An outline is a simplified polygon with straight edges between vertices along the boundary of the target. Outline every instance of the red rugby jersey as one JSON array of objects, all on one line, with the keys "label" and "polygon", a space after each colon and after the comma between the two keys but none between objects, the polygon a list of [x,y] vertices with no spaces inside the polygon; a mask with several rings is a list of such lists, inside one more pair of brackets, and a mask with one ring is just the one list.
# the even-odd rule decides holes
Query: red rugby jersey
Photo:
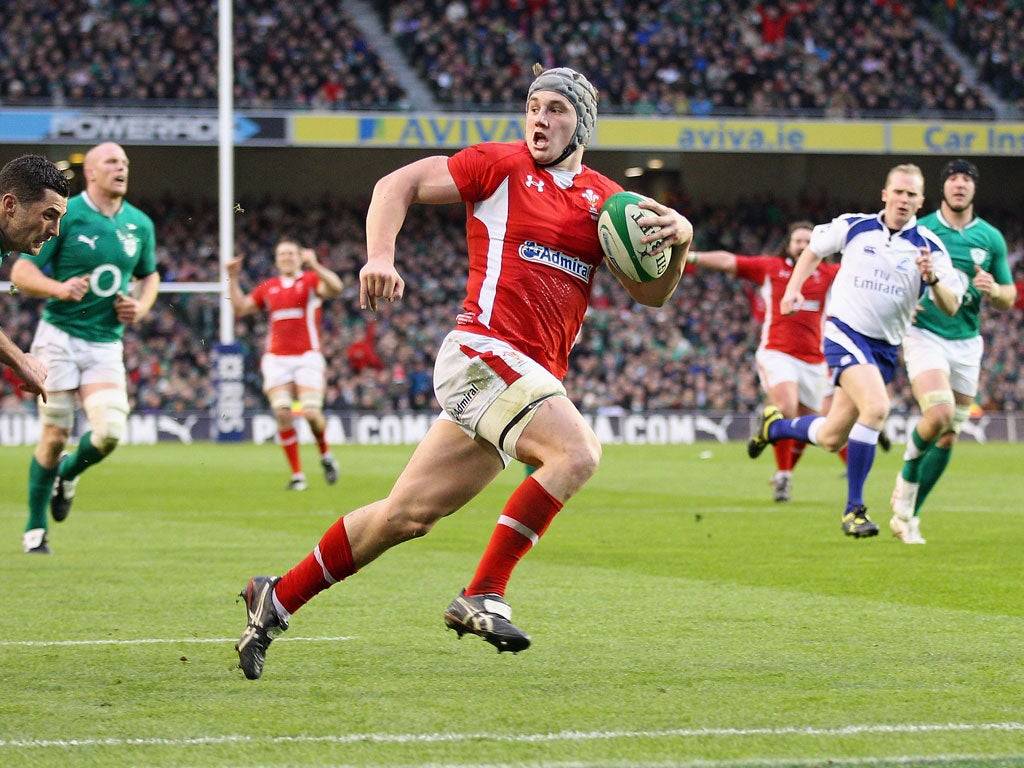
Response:
[{"label": "red rugby jersey", "polygon": [[280,275],[263,281],[253,291],[251,295],[257,306],[269,313],[269,329],[266,341],[266,352],[278,355],[300,355],[308,351],[320,349],[320,325],[322,301],[315,291],[320,279],[314,271],[305,271],[295,278],[285,278]]},{"label": "red rugby jersey", "polygon": [[766,314],[761,333],[760,348],[779,351],[810,363],[824,362],[823,345],[823,331],[828,293],[840,264],[821,262],[804,284],[801,291],[805,300],[801,310],[791,315],[783,315],[780,310],[780,303],[792,272],[793,264],[781,256],[737,256],[737,276],[760,284],[760,292],[764,300]]},{"label": "red rugby jersey", "polygon": [[570,348],[581,326],[593,284],[594,273],[604,257],[597,235],[597,218],[604,200],[623,188],[606,177],[584,166],[566,190],[555,184],[556,173],[536,165],[524,141],[513,143],[483,143],[463,149],[450,158],[447,165],[467,206],[467,238],[469,257],[467,293],[456,328],[503,339],[562,379],[566,373]]}]

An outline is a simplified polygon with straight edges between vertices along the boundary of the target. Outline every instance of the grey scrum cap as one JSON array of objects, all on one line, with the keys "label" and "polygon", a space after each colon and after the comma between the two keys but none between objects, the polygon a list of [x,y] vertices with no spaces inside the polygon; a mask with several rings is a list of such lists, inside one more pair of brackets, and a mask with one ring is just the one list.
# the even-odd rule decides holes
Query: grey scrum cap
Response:
[{"label": "grey scrum cap", "polygon": [[[598,93],[592,84],[580,73],[568,67],[559,67],[543,71],[538,74],[528,90],[528,101],[537,91],[551,91],[564,96],[573,106],[577,115],[577,125],[573,138],[562,155],[556,163],[568,156],[579,147],[586,147],[591,139],[597,118]],[[536,74],[539,65],[533,69]]]}]

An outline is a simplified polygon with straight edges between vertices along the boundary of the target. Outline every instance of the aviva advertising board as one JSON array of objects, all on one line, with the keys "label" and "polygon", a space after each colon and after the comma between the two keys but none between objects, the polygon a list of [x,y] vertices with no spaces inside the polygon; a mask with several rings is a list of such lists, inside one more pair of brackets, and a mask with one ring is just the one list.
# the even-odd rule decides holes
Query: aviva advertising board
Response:
[{"label": "aviva advertising board", "polygon": [[[798,154],[900,154],[921,155],[1024,156],[1024,122],[894,121],[832,121],[788,119],[640,118],[609,116],[600,118],[591,149],[618,150]],[[523,138],[524,123],[521,115],[493,114],[386,113],[244,112],[233,114],[233,142],[239,146],[301,146],[430,149],[454,149],[484,141],[510,141]],[[139,145],[216,146],[219,118],[215,111],[121,113],[104,110],[30,109],[0,108],[0,142],[11,144],[76,144],[109,141]]]},{"label": "aviva advertising board", "polygon": [[[1024,123],[895,121],[860,121],[830,122],[799,120],[634,119],[621,117],[601,117],[591,149],[726,152],[881,154],[942,154],[997,155],[1018,156],[1024,153]],[[292,115],[290,136],[294,145],[408,148],[456,148],[483,141],[508,141],[523,138],[523,120],[502,116],[412,114],[400,115]]]}]

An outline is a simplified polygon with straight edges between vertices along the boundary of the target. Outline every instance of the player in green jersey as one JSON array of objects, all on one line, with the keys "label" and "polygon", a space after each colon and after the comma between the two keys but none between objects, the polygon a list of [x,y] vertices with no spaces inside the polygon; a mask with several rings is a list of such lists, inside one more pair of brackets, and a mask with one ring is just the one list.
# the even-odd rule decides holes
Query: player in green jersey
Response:
[{"label": "player in green jersey", "polygon": [[[61,219],[67,208],[67,200],[70,190],[66,177],[51,161],[39,155],[24,155],[10,161],[0,169],[0,257],[9,252],[37,254],[47,240],[59,234]],[[45,398],[46,365],[33,355],[24,353],[0,330],[0,363],[8,365],[22,381],[21,389]]]},{"label": "player in green jersey", "polygon": [[923,414],[908,440],[902,469],[897,478],[891,501],[893,516],[889,524],[893,534],[907,544],[924,544],[918,517],[924,500],[940,478],[951,458],[951,451],[977,393],[983,349],[979,314],[984,298],[995,308],[1003,311],[1015,305],[1016,291],[1007,260],[1007,244],[1000,231],[974,213],[974,201],[979,174],[975,164],[960,158],[947,163],[942,175],[942,201],[939,209],[919,221],[937,235],[947,247],[955,267],[966,274],[970,281],[959,311],[951,317],[940,312],[926,295],[902,346],[913,392]]},{"label": "player in green jersey", "polygon": [[[129,411],[122,339],[125,324],[138,321],[148,314],[157,296],[160,280],[156,267],[154,226],[150,217],[126,201],[130,161],[121,146],[110,142],[91,147],[84,159],[85,191],[69,201],[61,232],[36,254],[21,258],[12,269],[12,282],[28,295],[47,298],[31,349],[47,366],[47,402],[40,403],[41,435],[30,464],[28,498],[29,514],[22,545],[25,552],[49,554],[47,505],[57,522],[67,517],[81,472],[110,455],[124,435]],[[63,452],[75,425],[76,393],[90,427],[71,454]]]}]

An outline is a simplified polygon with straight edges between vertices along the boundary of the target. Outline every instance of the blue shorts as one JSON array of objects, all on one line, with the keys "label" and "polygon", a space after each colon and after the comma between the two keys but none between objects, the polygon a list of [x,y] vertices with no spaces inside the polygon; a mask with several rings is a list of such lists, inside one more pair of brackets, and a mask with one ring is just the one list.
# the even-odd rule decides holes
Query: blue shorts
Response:
[{"label": "blue shorts", "polygon": [[830,371],[833,383],[837,383],[843,370],[854,365],[867,364],[878,368],[885,383],[891,382],[894,377],[898,357],[899,345],[892,345],[886,341],[865,336],[857,332],[838,319],[829,316],[825,324],[824,352]]}]

